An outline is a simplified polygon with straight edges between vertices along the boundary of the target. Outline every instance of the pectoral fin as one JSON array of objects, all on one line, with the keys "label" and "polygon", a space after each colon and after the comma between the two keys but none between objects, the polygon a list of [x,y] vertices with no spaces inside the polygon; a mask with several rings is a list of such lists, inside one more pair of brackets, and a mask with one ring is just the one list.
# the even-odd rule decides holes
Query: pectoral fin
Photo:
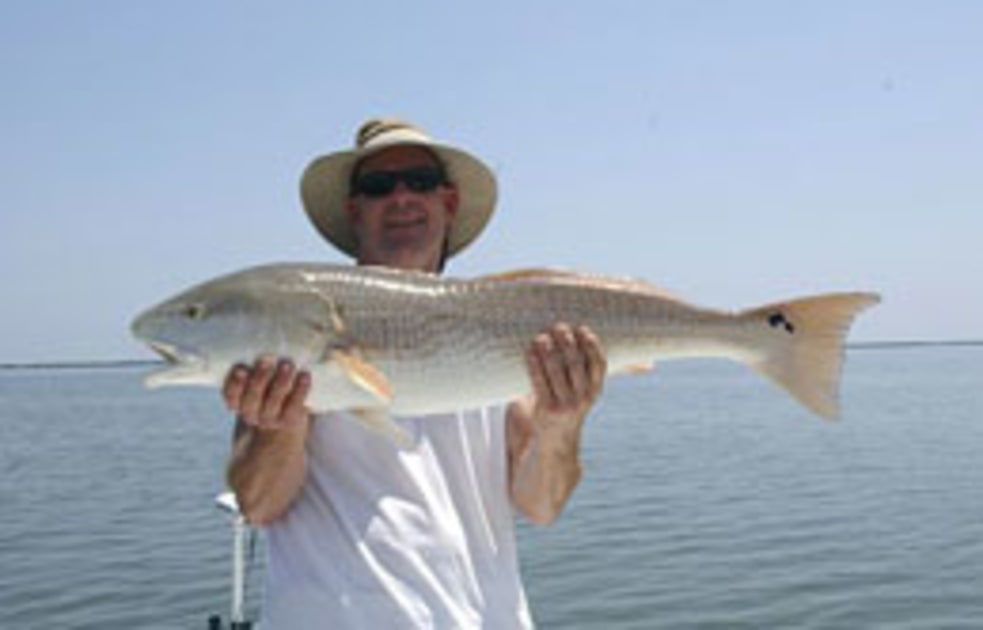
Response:
[{"label": "pectoral fin", "polygon": [[363,358],[357,343],[349,337],[348,328],[340,308],[332,301],[315,290],[313,294],[324,304],[327,316],[325,321],[312,321],[308,323],[318,336],[323,338],[325,345],[322,355],[322,360],[335,362],[355,385],[369,393],[386,407],[391,401],[393,396],[391,387],[385,375],[374,366]]},{"label": "pectoral fin", "polygon": [[395,422],[385,409],[379,408],[353,409],[352,414],[368,429],[393,441],[399,448],[408,449],[412,447],[413,443],[409,434]]},{"label": "pectoral fin", "polygon": [[614,372],[614,373],[636,375],[645,374],[653,371],[655,367],[654,364],[646,363],[639,363],[637,364],[632,364],[621,367]]},{"label": "pectoral fin", "polygon": [[329,359],[337,363],[352,382],[359,387],[369,393],[383,404],[388,405],[393,397],[392,389],[385,375],[370,363],[364,360],[356,350],[352,349],[335,350],[330,353]]}]

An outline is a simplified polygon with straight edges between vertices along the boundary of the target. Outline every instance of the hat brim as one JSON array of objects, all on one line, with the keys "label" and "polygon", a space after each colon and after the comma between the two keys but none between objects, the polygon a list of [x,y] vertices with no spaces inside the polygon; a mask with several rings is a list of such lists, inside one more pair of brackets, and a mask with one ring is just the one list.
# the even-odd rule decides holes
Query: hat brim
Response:
[{"label": "hat brim", "polygon": [[455,184],[459,198],[458,207],[448,237],[448,256],[453,256],[474,241],[489,222],[497,201],[497,184],[494,174],[483,162],[465,151],[436,142],[426,141],[400,141],[359,149],[341,151],[319,157],[312,161],[303,174],[301,181],[301,196],[306,213],[319,232],[330,242],[346,254],[358,258],[358,245],[347,210],[351,172],[359,162],[367,157],[393,146],[410,145],[422,146],[434,152],[442,162],[449,180]]}]

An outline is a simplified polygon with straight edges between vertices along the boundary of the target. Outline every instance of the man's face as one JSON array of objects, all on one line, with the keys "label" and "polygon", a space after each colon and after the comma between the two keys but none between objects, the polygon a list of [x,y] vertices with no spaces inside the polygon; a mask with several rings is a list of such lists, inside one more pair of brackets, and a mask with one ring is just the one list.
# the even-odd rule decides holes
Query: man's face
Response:
[{"label": "man's face", "polygon": [[[437,271],[444,242],[458,205],[457,189],[451,183],[443,183],[430,190],[420,190],[428,186],[410,185],[402,178],[398,178],[395,187],[389,192],[371,194],[355,190],[348,200],[348,211],[359,245],[358,264],[370,264],[425,271]],[[408,170],[437,168],[438,164],[434,156],[424,148],[409,146],[397,146],[366,158],[359,166],[357,180],[382,172],[404,173]]]}]

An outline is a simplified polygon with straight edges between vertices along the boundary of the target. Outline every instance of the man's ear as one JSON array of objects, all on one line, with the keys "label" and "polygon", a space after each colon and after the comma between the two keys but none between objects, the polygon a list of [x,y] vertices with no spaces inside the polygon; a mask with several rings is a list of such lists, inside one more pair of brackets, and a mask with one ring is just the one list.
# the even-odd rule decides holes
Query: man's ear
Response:
[{"label": "man's ear", "polygon": [[353,198],[349,197],[346,202],[345,208],[349,220],[353,228],[360,222],[361,216],[360,208],[358,207]]}]

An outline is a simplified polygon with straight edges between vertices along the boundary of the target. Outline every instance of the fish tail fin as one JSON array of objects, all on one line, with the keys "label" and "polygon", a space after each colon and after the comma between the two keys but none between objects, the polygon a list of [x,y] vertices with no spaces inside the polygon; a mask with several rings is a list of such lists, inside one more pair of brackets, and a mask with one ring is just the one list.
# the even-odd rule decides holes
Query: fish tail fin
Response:
[{"label": "fish tail fin", "polygon": [[738,317],[764,329],[768,340],[763,354],[759,354],[749,362],[751,367],[777,384],[810,409],[827,419],[837,419],[839,415],[839,384],[843,358],[843,344],[852,321],[859,312],[879,302],[879,296],[871,293],[839,293],[811,297],[773,304],[741,312]]}]

